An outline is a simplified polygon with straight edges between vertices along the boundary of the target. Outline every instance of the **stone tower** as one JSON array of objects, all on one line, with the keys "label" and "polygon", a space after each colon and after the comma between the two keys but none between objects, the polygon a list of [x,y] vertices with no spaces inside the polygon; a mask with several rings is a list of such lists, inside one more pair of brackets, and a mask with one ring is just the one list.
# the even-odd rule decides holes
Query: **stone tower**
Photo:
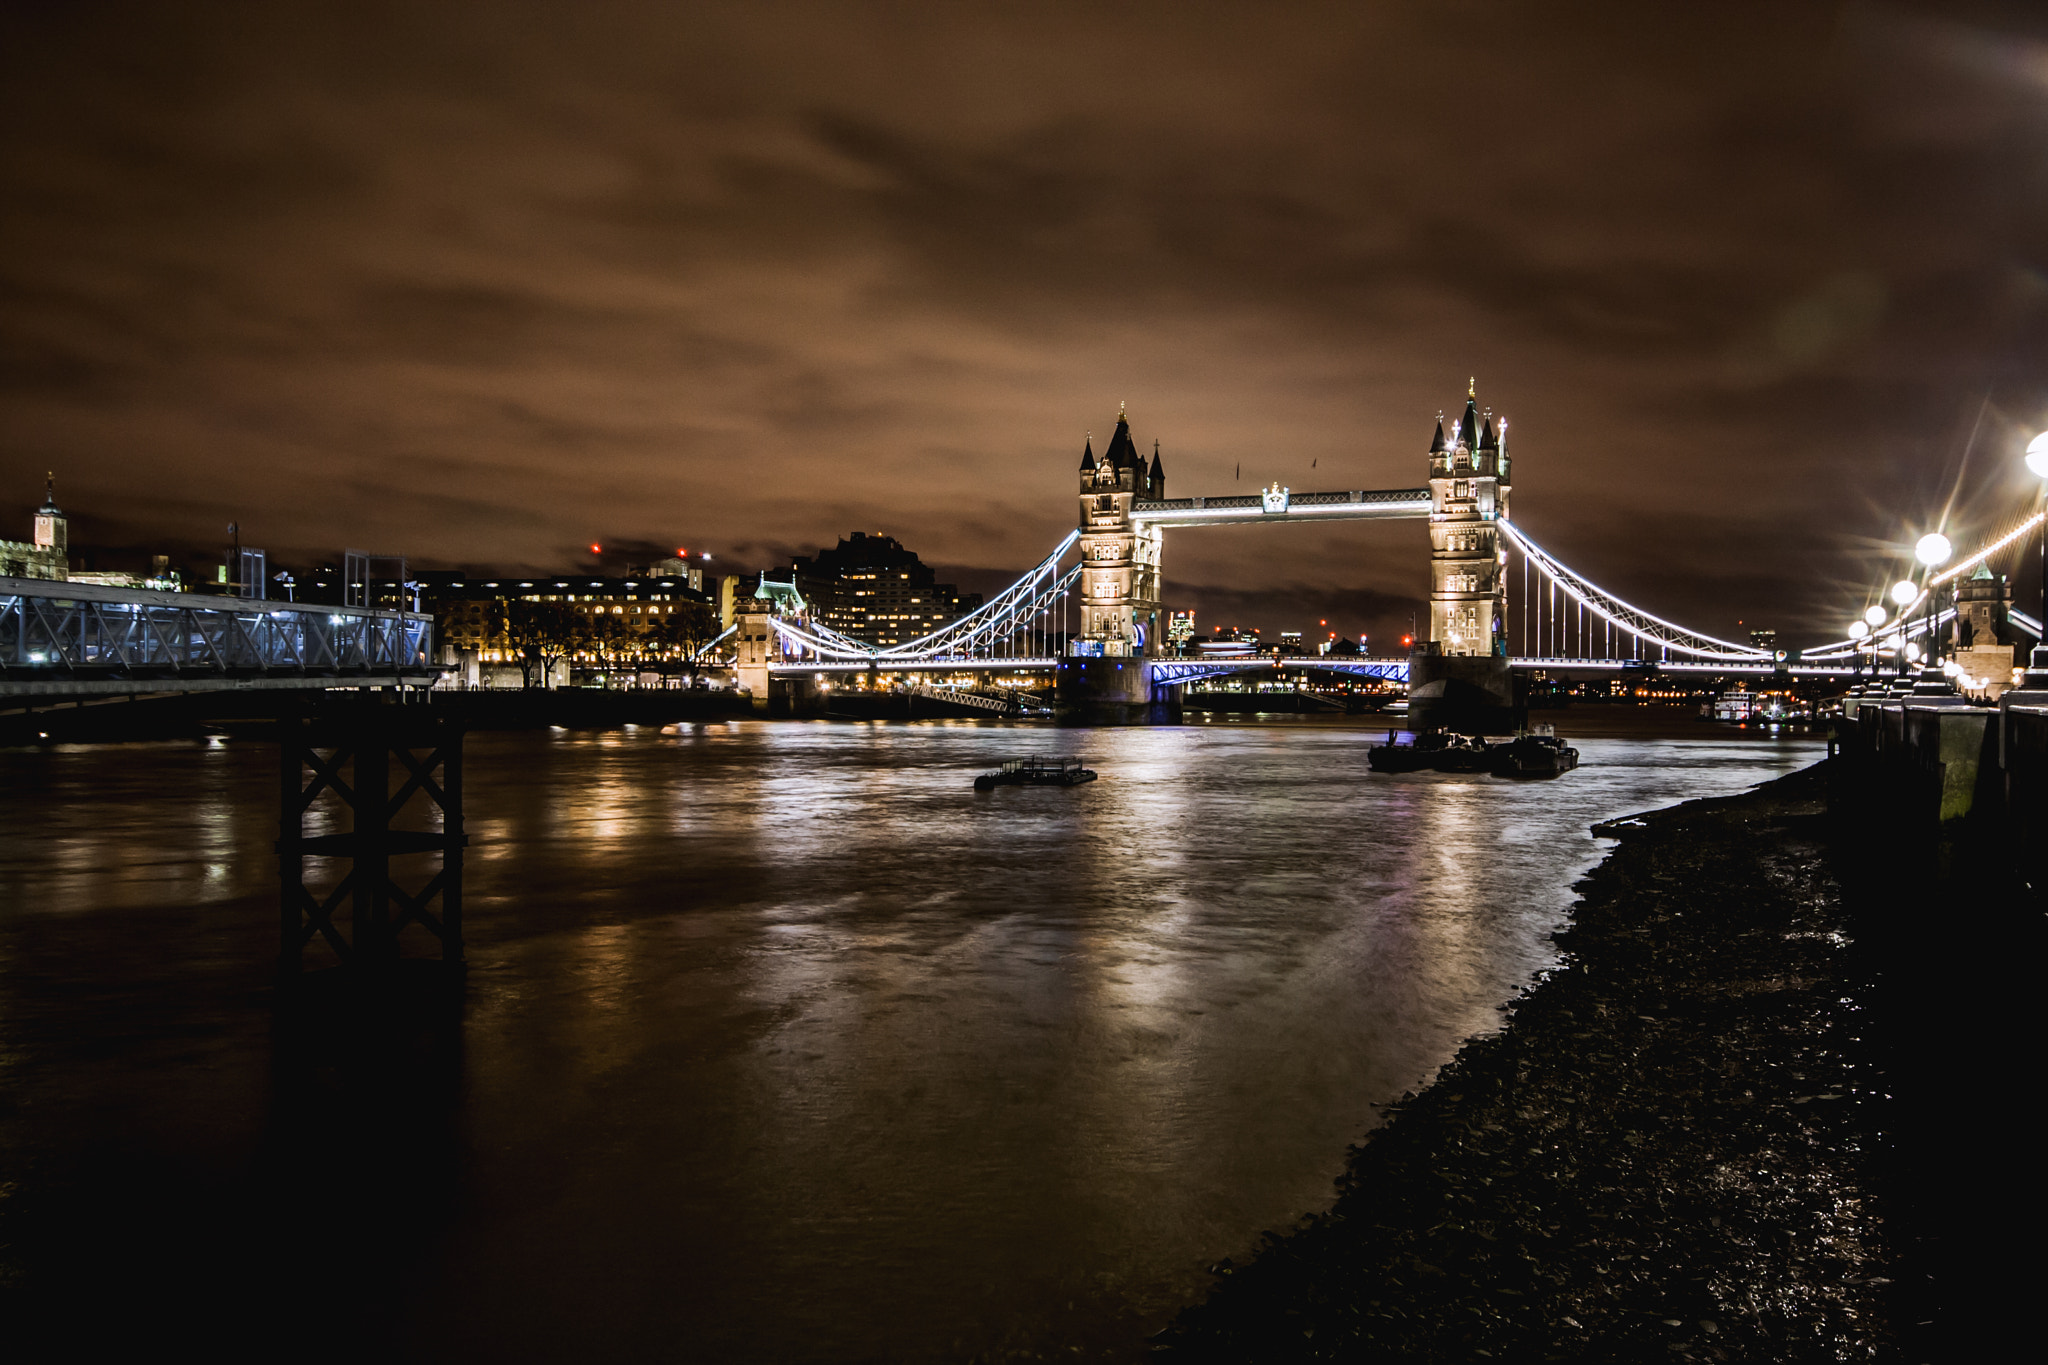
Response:
[{"label": "stone tower", "polygon": [[1987,566],[1980,563],[1972,576],[1957,583],[1955,591],[1954,658],[1963,673],[1958,683],[1968,695],[1995,698],[2013,686],[2012,675],[2015,664],[2014,636],[2009,633],[2007,619],[2011,591],[2003,575],[1993,574]]},{"label": "stone tower", "polygon": [[1510,733],[1522,722],[1523,709],[1506,649],[1506,578],[1499,522],[1508,516],[1510,469],[1503,420],[1497,428],[1491,415],[1478,407],[1475,384],[1468,386],[1468,403],[1454,434],[1447,438],[1441,416],[1430,451],[1431,522],[1431,599],[1429,636],[1418,643],[1410,660],[1410,725],[1418,730],[1440,727],[1468,733]]},{"label": "stone tower", "polygon": [[54,476],[53,471],[46,480],[46,499],[34,516],[34,543],[37,548],[48,552],[62,562],[68,554],[68,537],[67,520],[54,499]]},{"label": "stone tower", "polygon": [[1156,447],[1149,467],[1136,449],[1124,413],[1120,412],[1113,435],[1100,461],[1086,442],[1079,474],[1079,527],[1083,560],[1080,630],[1069,652],[1075,656],[1117,658],[1157,655],[1160,644],[1160,568],[1162,533],[1157,527],[1132,523],[1133,503],[1164,498],[1164,473]]},{"label": "stone tower", "polygon": [[1444,656],[1506,657],[1506,596],[1503,548],[1496,523],[1509,515],[1510,475],[1504,419],[1497,429],[1490,412],[1482,414],[1476,401],[1476,383],[1468,388],[1468,403],[1454,436],[1448,439],[1440,417],[1430,451],[1431,524],[1431,612],[1429,648]]}]

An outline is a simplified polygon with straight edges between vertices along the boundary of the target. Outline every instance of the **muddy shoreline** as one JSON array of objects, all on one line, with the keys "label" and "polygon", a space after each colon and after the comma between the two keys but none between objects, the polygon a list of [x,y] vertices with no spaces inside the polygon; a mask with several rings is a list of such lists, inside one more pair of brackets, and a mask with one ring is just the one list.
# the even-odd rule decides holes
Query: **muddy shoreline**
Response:
[{"label": "muddy shoreline", "polygon": [[1583,898],[1559,941],[1565,962],[1513,1006],[1503,1032],[1475,1040],[1350,1156],[1334,1207],[1266,1240],[1243,1264],[1221,1263],[1210,1299],[1183,1312],[1152,1344],[1169,1360],[1849,1360],[1894,1358],[1927,1328],[1926,1276],[1906,1265],[1929,1240],[1915,1225],[1914,1162],[1903,1158],[1889,1073],[1901,1065],[1891,1034],[1873,1023],[1885,997],[1886,953],[1857,892],[1844,893],[1818,766],[1733,798],[1689,803],[1603,828],[1620,842],[1579,888]]}]

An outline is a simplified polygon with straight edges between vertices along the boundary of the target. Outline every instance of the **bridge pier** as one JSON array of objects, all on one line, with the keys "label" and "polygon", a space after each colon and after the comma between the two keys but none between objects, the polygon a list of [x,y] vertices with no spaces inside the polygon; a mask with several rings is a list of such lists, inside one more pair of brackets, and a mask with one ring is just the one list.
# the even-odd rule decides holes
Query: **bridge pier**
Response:
[{"label": "bridge pier", "polygon": [[1060,725],[1138,725],[1171,723],[1178,718],[1178,689],[1168,684],[1155,684],[1143,657],[1107,658],[1069,657],[1060,660],[1055,689],[1055,718]]},{"label": "bridge pier", "polygon": [[[281,921],[279,972],[285,980],[298,976],[306,945],[323,938],[342,966],[358,976],[386,973],[401,960],[399,935],[409,924],[418,924],[439,942],[441,967],[458,971],[463,963],[462,916],[463,825],[461,724],[430,708],[372,704],[336,707],[309,722],[294,709],[279,719],[280,768],[278,853]],[[394,872],[393,861],[412,855],[437,855],[438,866],[415,893]],[[331,885],[309,886],[307,859],[345,866]],[[311,832],[322,823],[315,810],[324,795],[330,814],[348,813],[347,832]],[[421,828],[396,828],[393,824],[417,795],[423,798]],[[346,931],[336,919],[347,902]]]},{"label": "bridge pier", "polygon": [[1515,733],[1526,720],[1526,683],[1515,674],[1507,657],[1489,655],[1447,655],[1431,650],[1415,650],[1409,662],[1409,727],[1416,731],[1441,728],[1458,732],[1502,735]]}]

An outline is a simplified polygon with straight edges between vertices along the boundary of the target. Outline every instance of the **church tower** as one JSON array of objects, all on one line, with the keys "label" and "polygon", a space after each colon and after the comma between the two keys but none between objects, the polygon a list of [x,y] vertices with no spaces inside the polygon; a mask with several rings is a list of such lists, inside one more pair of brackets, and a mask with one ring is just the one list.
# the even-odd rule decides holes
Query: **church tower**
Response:
[{"label": "church tower", "polygon": [[1476,382],[1468,387],[1468,404],[1454,434],[1447,438],[1440,416],[1430,451],[1431,618],[1427,649],[1442,656],[1506,657],[1506,608],[1505,555],[1497,523],[1509,516],[1510,475],[1504,419],[1497,428],[1489,409],[1483,413],[1476,401]]},{"label": "church tower", "polygon": [[1112,438],[1099,461],[1087,442],[1079,472],[1080,544],[1083,561],[1080,631],[1069,652],[1090,657],[1143,657],[1157,652],[1159,643],[1161,530],[1132,520],[1133,503],[1164,498],[1164,475],[1156,449],[1150,467],[1136,449],[1125,414],[1120,411]]}]

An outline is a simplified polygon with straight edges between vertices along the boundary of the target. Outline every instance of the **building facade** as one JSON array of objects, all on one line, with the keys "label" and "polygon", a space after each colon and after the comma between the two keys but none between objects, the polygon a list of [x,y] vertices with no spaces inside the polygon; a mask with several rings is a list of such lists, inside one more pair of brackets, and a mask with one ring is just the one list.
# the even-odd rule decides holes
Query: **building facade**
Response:
[{"label": "building facade", "polygon": [[436,636],[447,664],[519,665],[535,647],[576,667],[679,664],[717,632],[716,610],[708,597],[679,576],[628,579],[567,577],[529,579],[487,578],[456,572],[424,572],[419,575],[422,609],[434,615]]},{"label": "building facade", "polygon": [[1509,517],[1510,466],[1503,420],[1497,430],[1490,411],[1479,410],[1475,385],[1468,388],[1468,403],[1454,436],[1448,439],[1440,416],[1430,450],[1431,536],[1431,592],[1430,651],[1445,656],[1506,657],[1506,558],[1497,523]]},{"label": "building facade", "polygon": [[1096,657],[1139,657],[1163,653],[1160,563],[1163,532],[1157,525],[1132,523],[1132,503],[1165,499],[1164,473],[1156,443],[1149,467],[1134,445],[1125,413],[1120,411],[1112,438],[1099,461],[1086,441],[1079,473],[1079,528],[1082,559],[1080,630],[1069,652]]},{"label": "building facade", "polygon": [[812,619],[843,634],[879,646],[893,646],[933,633],[981,604],[979,594],[960,594],[954,585],[937,583],[934,571],[893,537],[856,530],[830,549],[794,559],[794,582],[809,602]]}]

